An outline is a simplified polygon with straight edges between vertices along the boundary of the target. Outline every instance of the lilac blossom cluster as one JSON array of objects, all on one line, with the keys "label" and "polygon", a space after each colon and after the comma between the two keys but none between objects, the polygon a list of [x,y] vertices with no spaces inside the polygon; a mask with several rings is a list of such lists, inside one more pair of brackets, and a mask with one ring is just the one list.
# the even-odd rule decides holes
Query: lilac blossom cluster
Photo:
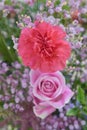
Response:
[{"label": "lilac blossom cluster", "polygon": [[[26,4],[30,5],[31,6],[34,4],[35,0],[12,0],[8,1],[10,2],[9,6],[7,3],[6,5],[6,0],[1,0],[0,3],[0,10],[4,11],[2,12],[5,13],[3,12],[10,13],[12,12],[19,13],[24,9],[23,7],[23,3]],[[19,9],[14,7],[18,6],[17,5],[20,7]],[[18,5],[18,4],[19,4],[20,5]]]},{"label": "lilac blossom cluster", "polygon": [[22,129],[20,130],[27,130],[28,126],[29,127],[33,128],[33,130],[61,130],[59,129],[64,130],[82,130],[82,128],[86,125],[86,121],[74,116],[72,116],[68,117],[66,114],[67,110],[69,110],[73,105],[71,102],[70,104],[65,106],[64,108],[59,110],[59,114],[57,111],[56,115],[54,112],[53,115],[48,116],[46,119],[42,120],[39,118],[35,117],[34,112],[33,114],[32,109],[29,109],[20,114],[21,119],[20,121],[22,125],[21,127]]},{"label": "lilac blossom cluster", "polygon": [[3,102],[3,107],[6,111],[6,109],[11,109],[15,111],[15,112],[19,111],[23,111],[24,109],[24,105],[23,107],[24,102],[26,103],[27,101],[27,103],[32,101],[32,97],[30,93],[31,93],[32,90],[31,89],[29,86],[30,86],[29,81],[29,69],[27,68],[24,69],[22,65],[17,62],[13,63],[12,62],[12,66],[8,66],[5,62],[0,62],[0,101]]},{"label": "lilac blossom cluster", "polygon": [[82,125],[83,127],[86,123],[86,121],[82,120],[81,119],[74,116],[69,117],[67,116],[66,115],[66,111],[72,107],[70,106],[74,105],[72,103],[70,104],[65,106],[64,109],[59,110],[59,115],[58,116],[56,115],[52,116],[52,115],[47,118],[46,120],[42,120],[40,123],[41,128],[39,129],[42,130],[46,130],[44,129],[49,130],[61,130],[59,129],[64,130],[82,130]]}]

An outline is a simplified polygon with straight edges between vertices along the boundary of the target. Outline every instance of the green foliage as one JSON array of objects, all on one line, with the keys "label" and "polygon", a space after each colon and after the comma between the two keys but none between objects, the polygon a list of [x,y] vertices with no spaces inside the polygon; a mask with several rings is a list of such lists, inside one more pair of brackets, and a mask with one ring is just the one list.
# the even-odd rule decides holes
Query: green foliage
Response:
[{"label": "green foliage", "polygon": [[2,106],[1,108],[0,106],[0,119],[4,119],[8,118],[9,113],[8,112],[8,111],[3,110]]},{"label": "green foliage", "polygon": [[27,129],[30,130],[32,130],[32,128]]},{"label": "green foliage", "polygon": [[0,36],[0,52],[3,56],[4,60],[8,61],[9,63],[14,61],[13,60],[13,59],[11,54],[8,48],[8,46],[7,46],[3,37],[1,33]]},{"label": "green foliage", "polygon": [[60,0],[58,0],[55,2],[55,6],[58,6],[60,4]]},{"label": "green foliage", "polygon": [[67,116],[77,116],[79,113],[79,109],[77,108],[73,108],[68,111],[67,112]]},{"label": "green foliage", "polygon": [[83,111],[87,116],[87,105],[83,107]]},{"label": "green foliage", "polygon": [[71,8],[67,5],[63,5],[62,9],[65,10],[69,11],[70,9]]},{"label": "green foliage", "polygon": [[84,90],[79,86],[78,85],[77,92],[77,99],[81,104],[85,104],[86,103],[86,99]]},{"label": "green foliage", "polygon": [[9,47],[6,43],[2,34],[0,32],[0,52],[2,55],[5,61],[7,61],[8,63],[15,62],[13,61],[18,60],[17,56],[11,47]]},{"label": "green foliage", "polygon": [[83,127],[83,130],[87,130],[87,123],[86,126]]},{"label": "green foliage", "polygon": [[9,0],[5,0],[5,4],[11,5],[13,3]]},{"label": "green foliage", "polygon": [[[84,117],[84,115],[87,115],[87,99],[85,91],[81,86],[78,86],[77,89],[77,94],[76,101],[79,103],[78,110],[80,111],[79,116]],[[80,109],[79,107],[80,105],[81,107]]]}]

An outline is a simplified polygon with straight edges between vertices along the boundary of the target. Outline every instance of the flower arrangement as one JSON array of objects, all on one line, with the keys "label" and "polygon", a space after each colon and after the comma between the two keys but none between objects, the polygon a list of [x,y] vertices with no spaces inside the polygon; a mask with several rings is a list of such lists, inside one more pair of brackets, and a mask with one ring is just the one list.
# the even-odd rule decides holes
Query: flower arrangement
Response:
[{"label": "flower arrangement", "polygon": [[87,87],[87,51],[87,14],[87,2],[83,0],[66,0],[68,1],[62,0],[24,0],[25,1],[19,0],[2,0],[0,3],[0,19],[1,17],[0,26],[0,130],[4,127],[4,129],[9,130],[66,130],[87,130],[87,93],[86,95]]}]

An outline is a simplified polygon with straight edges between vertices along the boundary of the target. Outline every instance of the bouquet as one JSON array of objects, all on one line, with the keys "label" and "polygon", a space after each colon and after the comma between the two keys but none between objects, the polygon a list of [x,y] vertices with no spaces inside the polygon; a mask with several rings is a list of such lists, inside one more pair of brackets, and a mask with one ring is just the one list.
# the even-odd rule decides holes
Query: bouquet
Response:
[{"label": "bouquet", "polygon": [[4,129],[9,130],[72,130],[87,130],[87,101],[87,93],[86,95],[87,87],[87,51],[87,14],[87,5],[86,1],[82,0],[66,0],[52,0],[54,1],[46,0],[9,0],[2,0],[0,3],[0,19],[1,17],[0,26],[0,130],[4,127]]}]

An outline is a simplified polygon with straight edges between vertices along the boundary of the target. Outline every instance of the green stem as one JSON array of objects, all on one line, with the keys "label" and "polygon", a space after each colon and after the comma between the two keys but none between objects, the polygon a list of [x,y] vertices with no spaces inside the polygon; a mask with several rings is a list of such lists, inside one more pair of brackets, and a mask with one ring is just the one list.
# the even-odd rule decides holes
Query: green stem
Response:
[{"label": "green stem", "polygon": [[37,0],[37,11],[39,10],[39,6],[38,5],[39,5],[39,1]]},{"label": "green stem", "polygon": [[10,63],[14,61],[14,58],[13,60],[12,55],[9,50],[8,47],[5,42],[4,38],[0,32],[0,52],[2,55],[5,61],[9,62]]}]

